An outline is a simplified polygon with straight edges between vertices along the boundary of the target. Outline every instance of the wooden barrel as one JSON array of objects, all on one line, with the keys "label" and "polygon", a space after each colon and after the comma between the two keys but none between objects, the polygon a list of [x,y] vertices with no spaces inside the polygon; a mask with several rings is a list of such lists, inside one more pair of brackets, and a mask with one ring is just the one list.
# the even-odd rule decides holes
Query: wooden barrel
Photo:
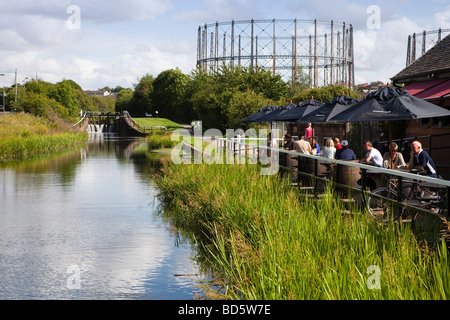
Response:
[{"label": "wooden barrel", "polygon": [[328,174],[329,170],[329,166],[323,165],[323,163],[327,163],[319,160],[318,163],[318,168],[317,172],[319,176],[326,176]]},{"label": "wooden barrel", "polygon": [[[313,175],[314,173],[314,160],[312,159],[307,158],[303,157],[300,157],[299,162],[300,160],[300,172],[309,174]],[[304,187],[309,187],[313,186],[313,179],[310,177],[299,174],[299,180]]]},{"label": "wooden barrel", "polygon": [[[355,188],[359,186],[357,182],[360,178],[361,180],[360,169],[357,167],[347,166],[343,165],[339,165],[339,167],[337,181],[340,185],[341,184]],[[360,161],[356,160],[348,160],[347,162],[357,163]]]},{"label": "wooden barrel", "polygon": [[301,161],[300,166],[301,171],[305,173],[312,174],[314,174],[314,161],[315,160],[303,157],[299,160]]}]

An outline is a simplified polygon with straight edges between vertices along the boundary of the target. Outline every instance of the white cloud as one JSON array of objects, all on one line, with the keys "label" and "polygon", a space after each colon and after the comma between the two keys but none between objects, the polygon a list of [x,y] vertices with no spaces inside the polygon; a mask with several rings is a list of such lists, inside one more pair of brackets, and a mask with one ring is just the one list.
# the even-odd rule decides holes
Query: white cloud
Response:
[{"label": "white cloud", "polygon": [[80,7],[82,19],[90,23],[111,23],[129,21],[137,21],[147,19],[153,19],[173,8],[171,0],[133,0],[125,1],[119,0],[101,1],[79,0],[75,2],[67,0],[43,0],[39,1],[27,0],[22,0],[15,3],[0,3],[0,11],[7,17],[11,17],[20,18],[24,16],[41,17],[62,20],[66,20],[70,14],[67,13],[67,8],[72,5]]},{"label": "white cloud", "polygon": [[226,21],[255,18],[261,14],[261,12],[258,8],[258,1],[254,0],[203,0],[203,6],[197,6],[203,9],[197,9],[181,12],[174,15],[175,20],[180,21],[185,21],[189,20],[200,21],[202,24],[207,23],[213,23],[217,21]]},{"label": "white cloud", "polygon": [[355,31],[354,36],[355,50],[355,75],[357,83],[374,81],[379,80],[384,81],[388,81],[405,67],[406,59],[407,39],[412,30],[416,30],[419,26],[410,19],[404,17],[397,20],[383,22],[381,29],[377,30],[362,29]]},{"label": "white cloud", "polygon": [[106,3],[98,1],[82,0],[78,0],[77,4],[81,10],[83,20],[85,19],[91,23],[111,23],[129,21],[137,21],[149,19],[152,20],[165,13],[173,7],[170,0],[142,0],[120,1],[121,0],[109,1]]},{"label": "white cloud", "polygon": [[433,20],[433,24],[439,28],[439,27],[446,28],[450,28],[450,6],[446,6],[448,7],[443,11],[436,13]]}]

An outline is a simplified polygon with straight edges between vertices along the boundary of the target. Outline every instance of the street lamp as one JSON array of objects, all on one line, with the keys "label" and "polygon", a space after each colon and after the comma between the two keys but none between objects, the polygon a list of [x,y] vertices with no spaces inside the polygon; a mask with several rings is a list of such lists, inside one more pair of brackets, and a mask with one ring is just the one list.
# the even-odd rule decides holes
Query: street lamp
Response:
[{"label": "street lamp", "polygon": [[0,76],[5,76],[6,73],[10,73],[10,74],[14,73],[15,75],[14,86],[15,84],[15,103],[17,103],[18,84],[17,82],[18,74],[18,70],[16,67],[14,72],[5,72],[0,74]]},{"label": "street lamp", "polygon": [[[5,115],[6,110],[5,103],[5,88],[3,85],[3,92],[2,97],[3,95],[2,104],[3,112]],[[5,76],[5,74],[0,74],[0,76]]]}]

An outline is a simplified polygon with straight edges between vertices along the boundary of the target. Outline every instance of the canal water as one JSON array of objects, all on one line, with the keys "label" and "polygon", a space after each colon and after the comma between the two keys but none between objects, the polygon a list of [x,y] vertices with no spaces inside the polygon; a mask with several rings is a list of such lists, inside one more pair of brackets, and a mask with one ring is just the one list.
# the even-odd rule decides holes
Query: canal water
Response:
[{"label": "canal water", "polygon": [[189,243],[181,241],[171,230],[169,223],[165,222],[159,213],[161,209],[154,182],[149,174],[158,161],[158,155],[153,160],[138,150],[145,150],[145,141],[137,139],[122,139],[109,136],[91,134],[88,146],[68,153],[44,159],[11,163],[0,163],[0,300],[17,299],[37,300],[46,299],[87,299],[168,300],[193,299],[202,293],[198,286],[204,280],[192,258],[195,250]]}]

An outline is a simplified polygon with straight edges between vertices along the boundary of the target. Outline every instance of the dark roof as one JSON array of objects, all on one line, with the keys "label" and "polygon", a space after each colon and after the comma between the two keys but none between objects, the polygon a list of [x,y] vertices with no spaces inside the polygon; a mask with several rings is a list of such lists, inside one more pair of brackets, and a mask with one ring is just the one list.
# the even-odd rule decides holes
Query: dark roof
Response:
[{"label": "dark roof", "polygon": [[404,69],[392,78],[392,80],[401,80],[410,79],[418,76],[422,76],[435,73],[450,71],[450,35],[448,35],[418,59]]}]

